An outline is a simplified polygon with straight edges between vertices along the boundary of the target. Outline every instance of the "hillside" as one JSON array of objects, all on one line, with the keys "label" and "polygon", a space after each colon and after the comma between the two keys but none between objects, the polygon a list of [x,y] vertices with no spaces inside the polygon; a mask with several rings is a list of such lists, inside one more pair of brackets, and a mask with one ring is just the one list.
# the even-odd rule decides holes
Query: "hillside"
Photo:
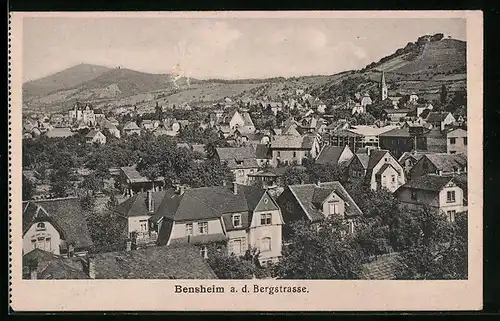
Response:
[{"label": "hillside", "polygon": [[360,70],[343,72],[335,75],[309,76],[285,78],[225,80],[212,79],[208,80],[190,79],[189,85],[185,78],[177,80],[175,85],[171,76],[167,74],[150,74],[123,68],[115,69],[90,65],[79,65],[39,80],[28,83],[23,86],[23,112],[36,112],[42,110],[49,113],[65,110],[77,100],[90,102],[97,106],[107,109],[135,105],[143,111],[153,108],[156,99],[161,105],[190,103],[202,106],[221,101],[225,96],[235,99],[267,97],[271,100],[281,100],[294,95],[296,89],[303,89],[328,102],[336,101],[341,97],[367,91],[375,93],[380,79],[381,71],[385,71],[390,96],[408,94],[414,91],[421,97],[431,100],[437,98],[442,84],[446,84],[450,93],[466,87],[466,43],[455,39],[446,39],[440,34],[423,36]]},{"label": "hillside", "polygon": [[28,99],[32,97],[38,97],[50,94],[52,92],[75,87],[79,85],[92,80],[96,78],[110,70],[109,68],[102,66],[87,64],[79,64],[79,65],[72,67],[46,77],[32,81],[23,84],[23,98]]}]

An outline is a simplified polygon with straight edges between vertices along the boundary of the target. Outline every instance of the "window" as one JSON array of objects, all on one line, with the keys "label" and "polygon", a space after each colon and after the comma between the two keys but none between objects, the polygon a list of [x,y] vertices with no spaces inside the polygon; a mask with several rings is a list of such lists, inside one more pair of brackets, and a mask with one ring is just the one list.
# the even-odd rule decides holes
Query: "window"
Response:
[{"label": "window", "polygon": [[451,203],[455,202],[455,191],[448,191],[447,194],[447,203]]},{"label": "window", "polygon": [[395,175],[391,175],[391,179],[392,183],[395,183],[396,181],[396,176]]},{"label": "window", "polygon": [[261,225],[271,225],[272,223],[272,215],[269,213],[265,213],[267,214],[261,214]]},{"label": "window", "polygon": [[293,158],[296,158],[296,151],[293,151]]},{"label": "window", "polygon": [[277,156],[279,159],[280,155],[280,151],[277,151]]},{"label": "window", "polygon": [[207,259],[205,258],[208,258],[208,253],[207,248],[206,246],[202,246],[200,249],[200,254],[203,258]]},{"label": "window", "polygon": [[269,237],[264,237],[266,238],[261,239],[261,246],[260,248],[261,252],[271,251],[271,238]]},{"label": "window", "polygon": [[193,235],[193,224],[191,223],[187,223],[186,226],[186,236]]},{"label": "window", "polygon": [[447,215],[448,219],[449,222],[453,222],[455,221],[455,217],[456,211],[454,210],[449,210],[451,211],[447,211]]},{"label": "window", "polygon": [[456,151],[450,151],[450,154],[456,154]]},{"label": "window", "polygon": [[236,239],[231,241],[232,245],[231,252],[235,254],[236,255],[243,254],[245,251],[245,239],[241,238],[243,239]]},{"label": "window", "polygon": [[239,177],[244,176],[244,171],[242,170],[238,170],[238,175],[241,176]]},{"label": "window", "polygon": [[36,230],[38,231],[42,231],[46,230],[45,223],[37,223]]},{"label": "window", "polygon": [[464,141],[464,145],[467,146],[467,137],[465,137],[463,139]]},{"label": "window", "polygon": [[335,203],[331,202],[333,203],[329,203],[329,215],[341,214],[340,213],[339,208],[339,204]]},{"label": "window", "polygon": [[141,232],[143,232],[147,231],[147,220],[141,220],[139,221],[140,223],[140,228]]},{"label": "window", "polygon": [[208,234],[208,222],[199,222],[198,225],[199,234]]},{"label": "window", "polygon": [[234,214],[232,218],[233,220],[233,226],[236,227],[241,227],[242,225],[241,219],[241,215],[239,214]]},{"label": "window", "polygon": [[453,145],[456,143],[456,138],[450,138],[450,144]]},{"label": "window", "polygon": [[413,200],[417,200],[417,195],[416,191],[411,191],[411,199]]},{"label": "window", "polygon": [[36,247],[36,239],[32,239],[31,242],[33,249],[37,248]]}]

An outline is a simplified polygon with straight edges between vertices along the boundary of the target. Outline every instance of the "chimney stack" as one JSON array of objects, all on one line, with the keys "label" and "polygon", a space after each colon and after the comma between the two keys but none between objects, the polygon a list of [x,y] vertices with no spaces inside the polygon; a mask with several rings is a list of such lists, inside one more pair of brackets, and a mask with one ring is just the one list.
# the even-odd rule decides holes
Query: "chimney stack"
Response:
[{"label": "chimney stack", "polygon": [[147,193],[146,202],[147,200],[147,207],[149,212],[154,212],[154,207],[153,192],[152,190],[148,190]]},{"label": "chimney stack", "polygon": [[236,195],[237,195],[238,191],[237,183],[235,182],[233,182],[233,194]]}]

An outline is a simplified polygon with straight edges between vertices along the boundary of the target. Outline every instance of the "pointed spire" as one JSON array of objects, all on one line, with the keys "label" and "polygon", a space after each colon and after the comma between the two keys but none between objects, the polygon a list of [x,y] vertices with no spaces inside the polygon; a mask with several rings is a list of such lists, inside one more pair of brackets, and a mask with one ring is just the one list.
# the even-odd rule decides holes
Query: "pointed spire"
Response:
[{"label": "pointed spire", "polygon": [[388,98],[388,90],[385,78],[385,73],[383,70],[381,75],[380,90],[380,97],[382,101]]}]

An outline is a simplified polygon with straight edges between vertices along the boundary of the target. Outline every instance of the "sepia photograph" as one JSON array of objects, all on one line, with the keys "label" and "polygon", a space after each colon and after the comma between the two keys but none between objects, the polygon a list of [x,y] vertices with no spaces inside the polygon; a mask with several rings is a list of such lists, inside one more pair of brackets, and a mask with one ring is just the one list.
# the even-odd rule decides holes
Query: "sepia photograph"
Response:
[{"label": "sepia photograph", "polygon": [[[311,289],[298,283],[279,283],[288,280],[357,280],[468,281],[470,274],[470,216],[482,217],[482,211],[469,213],[469,176],[482,174],[482,168],[469,166],[468,149],[472,113],[482,117],[482,106],[470,106],[468,51],[470,46],[466,16],[355,18],[321,15],[315,17],[199,15],[190,16],[132,15],[99,16],[89,13],[80,15],[29,15],[19,18],[18,54],[13,58],[19,67],[19,105],[9,107],[19,109],[18,151],[20,205],[10,214],[23,219],[19,230],[10,235],[18,241],[16,271],[26,282],[66,280],[214,280],[210,283],[173,283],[171,293],[228,293],[230,288],[217,280],[250,280],[247,291],[277,295],[306,295]],[[482,147],[476,144],[469,154],[479,153]]]}]

